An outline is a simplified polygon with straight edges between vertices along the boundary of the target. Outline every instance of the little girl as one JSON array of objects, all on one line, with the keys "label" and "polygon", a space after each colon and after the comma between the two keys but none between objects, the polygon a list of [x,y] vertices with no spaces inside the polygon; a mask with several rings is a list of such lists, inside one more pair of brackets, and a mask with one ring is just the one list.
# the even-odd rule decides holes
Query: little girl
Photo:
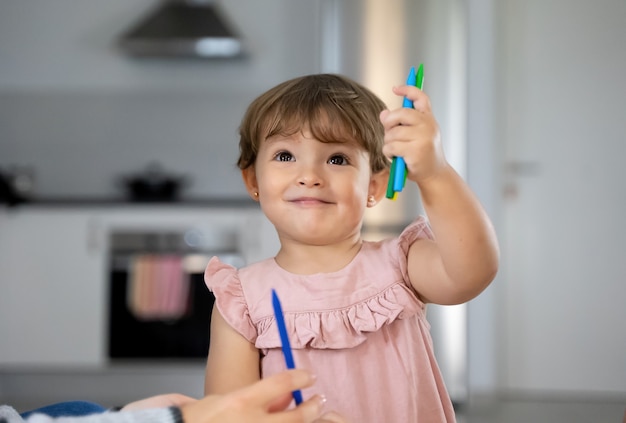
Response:
[{"label": "little girl", "polygon": [[[315,394],[325,394],[328,408],[338,412],[354,423],[455,422],[454,411],[436,362],[425,312],[427,303],[460,304],[477,296],[494,278],[498,265],[498,246],[491,223],[473,193],[445,159],[441,145],[438,124],[432,114],[428,97],[414,86],[393,87],[394,94],[410,99],[415,107],[390,110],[372,92],[357,83],[339,75],[320,74],[301,77],[279,84],[251,102],[240,126],[240,156],[238,162],[246,188],[275,227],[282,246],[276,256],[238,270],[213,258],[206,268],[205,281],[216,297],[211,326],[211,339],[206,372],[205,390],[207,394],[230,392],[285,369],[277,326],[273,315],[271,289],[275,289],[281,299],[296,366],[311,371],[318,376],[316,386],[303,391],[305,400]],[[403,156],[408,170],[408,179],[418,185],[428,221],[420,216],[396,238],[377,242],[364,241],[360,234],[365,208],[375,206],[385,196],[391,156]]]}]

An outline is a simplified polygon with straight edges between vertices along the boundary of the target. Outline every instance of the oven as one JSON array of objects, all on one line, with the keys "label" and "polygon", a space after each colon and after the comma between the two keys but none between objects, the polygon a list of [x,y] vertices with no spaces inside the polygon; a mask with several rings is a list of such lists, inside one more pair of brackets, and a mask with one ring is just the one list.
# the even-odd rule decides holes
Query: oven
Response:
[{"label": "oven", "polygon": [[245,264],[244,255],[239,251],[237,231],[214,231],[208,234],[196,229],[166,231],[144,230],[135,231],[126,229],[111,232],[109,236],[108,309],[108,357],[110,361],[125,360],[206,358],[210,341],[210,321],[214,297],[204,283],[203,273],[208,262],[212,256],[218,256],[223,262],[239,267]]}]

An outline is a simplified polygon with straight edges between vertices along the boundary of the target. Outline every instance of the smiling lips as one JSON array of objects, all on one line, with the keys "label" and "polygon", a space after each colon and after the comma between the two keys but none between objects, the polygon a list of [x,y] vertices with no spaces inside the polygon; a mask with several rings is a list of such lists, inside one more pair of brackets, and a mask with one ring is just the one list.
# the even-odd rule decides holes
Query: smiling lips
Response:
[{"label": "smiling lips", "polygon": [[323,200],[318,198],[312,197],[300,197],[289,200],[289,202],[294,203],[300,205],[308,206],[309,205],[313,206],[316,205],[321,205],[332,204],[331,202]]}]

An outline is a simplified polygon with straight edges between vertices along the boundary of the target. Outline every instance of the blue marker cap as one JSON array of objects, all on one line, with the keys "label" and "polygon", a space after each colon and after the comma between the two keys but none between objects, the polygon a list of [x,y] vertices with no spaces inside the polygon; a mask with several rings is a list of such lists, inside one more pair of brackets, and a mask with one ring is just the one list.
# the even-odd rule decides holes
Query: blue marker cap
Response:
[{"label": "blue marker cap", "polygon": [[[406,85],[411,86],[415,86],[417,85],[416,81],[417,79],[416,72],[414,67],[411,67],[410,69],[409,76],[408,74]],[[403,101],[403,107],[406,108],[413,108],[413,104],[411,100],[405,97]]]}]

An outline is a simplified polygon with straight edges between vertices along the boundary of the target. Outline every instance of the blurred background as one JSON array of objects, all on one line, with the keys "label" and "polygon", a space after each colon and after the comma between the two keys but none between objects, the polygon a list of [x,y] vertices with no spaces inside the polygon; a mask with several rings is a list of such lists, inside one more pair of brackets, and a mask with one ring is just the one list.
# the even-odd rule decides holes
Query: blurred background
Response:
[{"label": "blurred background", "polygon": [[[626,153],[626,82],[626,3],[622,0],[526,0],[290,0],[168,1],[0,0],[0,401],[23,409],[65,399],[88,399],[112,406],[149,395],[175,391],[198,397],[202,393],[204,362],[209,339],[206,327],[212,299],[203,287],[202,271],[208,257],[216,254],[238,266],[273,254],[277,245],[271,227],[245,192],[236,166],[238,122],[251,100],[270,87],[289,78],[316,72],[340,72],[370,87],[392,108],[401,104],[389,88],[405,81],[409,67],[425,63],[425,85],[441,127],[447,157],[478,195],[495,224],[502,245],[502,265],[495,282],[479,297],[463,306],[428,308],[438,359],[461,418],[498,421],[619,421],[626,406],[626,329],[626,263],[624,252],[626,201],[622,163]],[[366,237],[392,235],[421,211],[417,189],[408,188],[396,202],[383,202],[366,217]],[[169,278],[156,288],[143,282],[169,271],[188,282],[185,290],[170,291]]]}]

